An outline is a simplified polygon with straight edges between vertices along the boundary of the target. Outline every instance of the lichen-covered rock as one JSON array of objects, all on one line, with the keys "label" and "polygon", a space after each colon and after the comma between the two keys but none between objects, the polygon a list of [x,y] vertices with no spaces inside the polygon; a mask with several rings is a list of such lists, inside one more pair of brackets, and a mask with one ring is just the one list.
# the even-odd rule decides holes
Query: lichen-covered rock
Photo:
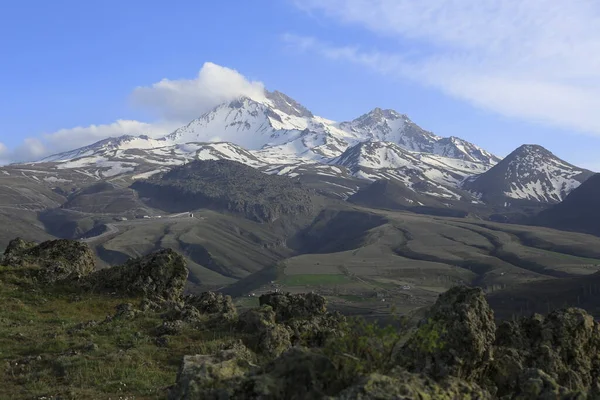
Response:
[{"label": "lichen-covered rock", "polygon": [[401,370],[395,370],[389,376],[376,373],[371,374],[363,378],[354,385],[344,390],[332,399],[339,400],[420,400],[426,399],[447,400],[470,399],[484,400],[492,399],[491,394],[477,385],[456,378],[450,377],[440,382],[436,382],[425,376],[414,374]]},{"label": "lichen-covered rock", "polygon": [[7,265],[17,266],[18,265],[22,255],[27,251],[38,245],[34,242],[29,242],[19,237],[18,237],[10,241],[3,255],[3,263]]},{"label": "lichen-covered rock", "polygon": [[343,326],[346,321],[346,317],[339,313],[335,312],[322,315],[315,316],[309,319],[293,319],[286,322],[292,333],[292,343],[296,344],[299,343],[305,346],[314,347],[319,347],[324,346],[329,339],[339,337],[344,334]]},{"label": "lichen-covered rock", "polygon": [[276,324],[262,328],[258,336],[256,346],[258,351],[270,357],[276,357],[280,355],[291,347],[291,335],[289,329],[283,325]]},{"label": "lichen-covered rock", "polygon": [[336,371],[332,362],[324,356],[304,348],[294,347],[260,369],[247,375],[235,385],[232,386],[229,392],[229,398],[239,400],[246,399],[285,400],[312,400],[321,399],[330,394],[336,383]]},{"label": "lichen-covered rock", "polygon": [[189,295],[184,298],[184,301],[186,305],[192,306],[202,313],[211,314],[218,314],[226,319],[234,319],[237,315],[237,311],[232,299],[231,296],[215,292],[204,292],[199,295]]},{"label": "lichen-covered rock", "polygon": [[275,313],[271,306],[265,305],[258,308],[248,310],[241,314],[238,319],[238,327],[242,332],[251,333],[259,332],[270,326],[275,325]]},{"label": "lichen-covered rock", "polygon": [[181,255],[170,249],[164,249],[143,257],[132,259],[120,266],[100,270],[88,277],[83,285],[90,289],[114,292],[131,295],[142,295],[153,298],[157,297],[169,300],[180,299],[189,273],[186,265],[186,261]]},{"label": "lichen-covered rock", "polygon": [[293,318],[308,318],[325,314],[327,312],[326,307],[326,299],[322,296],[312,293],[291,294],[289,293],[269,293],[260,296],[259,301],[259,305],[268,305],[272,307],[276,314],[276,318],[278,322],[283,322]]},{"label": "lichen-covered rock", "polygon": [[591,393],[600,396],[600,327],[588,313],[581,309],[569,308],[552,312],[546,317],[536,314],[530,317],[502,323],[497,329],[496,354],[488,375],[497,388],[499,395],[516,391],[520,381],[518,377],[526,369],[540,369],[559,385],[575,390]]},{"label": "lichen-covered rock", "polygon": [[496,328],[493,312],[486,301],[482,289],[457,286],[440,295],[438,299],[421,322],[416,332],[403,347],[397,358],[397,362],[412,372],[424,373],[436,378],[443,378],[450,376],[467,379],[477,379],[481,376],[492,356]]},{"label": "lichen-covered rock", "polygon": [[134,318],[138,314],[139,310],[134,309],[133,305],[130,303],[124,303],[120,304],[115,307],[116,311],[116,312],[113,317],[115,319],[130,319]]},{"label": "lichen-covered rock", "polygon": [[512,400],[583,400],[589,398],[583,391],[577,390],[573,391],[557,384],[555,380],[543,371],[538,369],[526,369],[520,373],[517,386],[515,391],[512,395]]},{"label": "lichen-covered rock", "polygon": [[253,367],[251,352],[242,344],[237,342],[213,356],[209,355],[193,355],[185,356],[178,373],[176,383],[169,393],[169,400],[225,399],[233,384]]},{"label": "lichen-covered rock", "polygon": [[251,335],[247,339],[248,345],[260,353],[272,357],[278,356],[291,347],[292,343],[291,338],[292,333],[290,328],[285,325],[275,323],[275,314],[271,307],[266,304],[258,308],[247,310],[239,316],[237,326],[240,331]]},{"label": "lichen-covered rock", "polygon": [[184,326],[184,322],[180,320],[176,320],[174,321],[164,321],[162,325],[157,329],[157,336],[174,335],[179,334],[183,330]]},{"label": "lichen-covered rock", "polygon": [[95,261],[93,251],[84,243],[63,239],[48,241],[37,244],[17,238],[10,242],[4,254],[3,261],[6,265],[34,268],[35,272],[34,277],[45,283],[51,283],[73,279],[80,279],[89,275],[95,270]]}]

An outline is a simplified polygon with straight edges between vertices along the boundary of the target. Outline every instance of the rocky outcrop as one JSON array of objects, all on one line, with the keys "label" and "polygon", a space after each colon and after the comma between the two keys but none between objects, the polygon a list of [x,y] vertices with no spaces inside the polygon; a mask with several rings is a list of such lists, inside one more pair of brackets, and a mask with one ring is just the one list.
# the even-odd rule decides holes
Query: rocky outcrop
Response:
[{"label": "rocky outcrop", "polygon": [[90,248],[84,243],[62,239],[43,242],[39,244],[25,241],[19,237],[10,242],[4,253],[3,263],[10,266],[31,268],[33,276],[38,280],[47,283],[51,283],[68,280],[77,280],[87,276],[95,271],[95,264],[94,255]]},{"label": "rocky outcrop", "polygon": [[[186,358],[175,390],[172,399],[296,399],[351,400],[495,399],[510,400],[556,399],[567,400],[600,398],[600,326],[584,310],[570,309],[556,311],[545,317],[539,315],[495,325],[493,314],[480,289],[460,286],[453,288],[441,295],[405,343],[392,354],[390,362],[374,364],[363,357],[372,357],[382,339],[376,331],[360,330],[347,338],[343,336],[340,343],[350,339],[353,345],[346,347],[328,346],[328,339],[314,340],[321,334],[347,334],[353,325],[344,323],[343,317],[327,313],[324,300],[315,295],[268,294],[261,297],[261,307],[243,312],[234,327],[247,338],[250,348],[272,360],[260,368],[246,362],[248,349],[241,350],[240,355]],[[354,348],[367,349],[364,353],[348,354],[347,350]],[[363,343],[356,348],[355,341]],[[192,392],[194,397],[184,397]]]},{"label": "rocky outcrop", "polygon": [[34,242],[29,242],[19,237],[18,237],[10,241],[3,255],[3,263],[7,265],[17,265],[21,264],[22,259],[26,252],[36,246],[38,244]]},{"label": "rocky outcrop", "polygon": [[184,303],[189,306],[195,307],[199,312],[206,314],[218,314],[222,316],[226,319],[234,319],[237,315],[237,311],[232,299],[231,296],[215,292],[204,292],[199,295],[189,295],[184,298]]},{"label": "rocky outcrop", "polygon": [[259,301],[260,306],[267,305],[271,306],[275,313],[277,322],[283,322],[293,318],[309,318],[315,316],[326,314],[326,299],[322,296],[312,293],[293,294],[287,293],[269,293],[260,296]]},{"label": "rocky outcrop", "polygon": [[311,347],[320,347],[326,345],[327,341],[332,338],[339,337],[344,334],[343,330],[346,319],[342,314],[336,312],[332,313],[327,313],[322,315],[318,315],[308,319],[297,318],[287,321],[286,324],[292,334],[291,339],[294,344],[300,344]]},{"label": "rocky outcrop", "polygon": [[412,372],[424,373],[437,378],[443,378],[449,376],[466,379],[475,379],[480,378],[487,364],[492,358],[496,327],[493,312],[486,301],[482,289],[459,286],[451,289],[439,296],[437,301],[420,324],[416,332],[408,341],[398,355],[398,363]]},{"label": "rocky outcrop", "polygon": [[252,368],[252,356],[249,350],[242,344],[237,341],[215,355],[201,355],[185,356],[178,373],[176,385],[170,391],[168,400],[226,399],[233,383],[237,383],[239,379]]},{"label": "rocky outcrop", "polygon": [[177,384],[171,392],[170,400],[204,399],[209,400],[234,399],[238,400],[249,399],[290,399],[305,400],[322,399],[326,396],[335,376],[335,367],[328,358],[306,349],[300,348],[293,348],[283,354],[278,358],[261,368],[247,369],[245,376],[238,355],[224,361],[220,359],[214,360],[207,356],[198,356],[185,360],[180,371]]},{"label": "rocky outcrop", "polygon": [[170,249],[164,249],[143,257],[132,259],[123,265],[101,270],[88,277],[84,285],[87,289],[113,292],[130,295],[142,295],[150,297],[156,297],[169,300],[179,299],[182,295],[189,271],[186,266],[186,261],[181,255]]},{"label": "rocky outcrop", "polygon": [[259,308],[248,310],[239,316],[238,327],[242,332],[250,333],[249,345],[256,350],[271,357],[279,355],[293,345],[300,345],[312,347],[319,347],[324,345],[328,339],[341,334],[340,328],[345,319],[340,313],[327,313],[325,298],[319,295],[311,294],[270,293],[261,296],[259,300],[261,304]]},{"label": "rocky outcrop", "polygon": [[600,396],[600,327],[588,313],[581,309],[570,308],[555,311],[545,317],[538,314],[518,320],[504,322],[498,327],[494,361],[491,365],[489,375],[494,385],[498,388],[499,394],[511,393],[522,389],[524,380],[522,376],[523,371],[530,369],[543,371],[544,375],[536,380],[552,381],[554,386],[560,386]]},{"label": "rocky outcrop", "polygon": [[248,310],[240,315],[238,321],[238,326],[242,332],[249,333],[259,332],[270,326],[276,325],[275,319],[276,315],[271,306],[267,305],[262,305],[261,307]]},{"label": "rocky outcrop", "polygon": [[415,374],[402,370],[393,371],[388,375],[383,375],[379,373],[373,373],[363,378],[354,385],[344,390],[333,399],[337,400],[420,400],[425,399],[448,400],[467,399],[488,400],[493,398],[490,393],[476,384],[467,382],[456,378],[450,377],[441,382],[437,382],[426,376]]},{"label": "rocky outcrop", "polygon": [[245,333],[250,335],[247,340],[249,345],[258,352],[266,355],[270,357],[277,357],[292,346],[291,338],[292,332],[287,326],[281,324],[277,324],[275,320],[275,313],[271,306],[265,305],[257,309],[248,310],[239,316],[238,323],[238,329]]}]

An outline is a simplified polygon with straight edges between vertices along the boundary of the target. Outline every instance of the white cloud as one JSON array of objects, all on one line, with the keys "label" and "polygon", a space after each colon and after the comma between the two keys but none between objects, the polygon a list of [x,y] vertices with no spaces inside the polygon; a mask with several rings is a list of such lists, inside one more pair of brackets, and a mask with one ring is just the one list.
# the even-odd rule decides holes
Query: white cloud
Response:
[{"label": "white cloud", "polygon": [[314,51],[328,58],[360,64],[382,73],[409,78],[440,89],[451,95],[468,101],[475,105],[512,117],[518,117],[584,132],[600,135],[600,120],[596,115],[600,105],[600,29],[600,4],[595,0],[579,0],[575,1],[547,0],[524,1],[518,0],[430,0],[426,1],[396,0],[297,0],[297,5],[307,11],[332,18],[341,23],[360,26],[377,35],[399,40],[397,53],[355,46],[327,44],[314,38],[286,35],[285,40],[299,49]]},{"label": "white cloud", "polygon": [[154,111],[161,117],[170,120],[190,120],[196,118],[217,105],[240,96],[246,96],[256,99],[264,98],[265,87],[261,82],[249,81],[237,71],[208,62],[203,65],[195,79],[170,80],[165,78],[149,87],[137,87],[132,94],[132,100],[135,104]]},{"label": "white cloud", "polygon": [[147,135],[151,137],[161,137],[171,132],[220,104],[240,96],[247,96],[257,99],[264,97],[264,87],[262,83],[249,81],[237,71],[208,62],[203,65],[195,79],[172,80],[164,79],[148,87],[139,87],[134,89],[130,99],[138,106],[148,110],[158,119],[153,122],[144,122],[133,120],[120,119],[110,124],[90,125],[63,129],[36,137],[26,138],[21,145],[10,151],[0,142],[0,165],[5,163],[37,160],[49,155],[78,148],[106,138],[127,135]]}]

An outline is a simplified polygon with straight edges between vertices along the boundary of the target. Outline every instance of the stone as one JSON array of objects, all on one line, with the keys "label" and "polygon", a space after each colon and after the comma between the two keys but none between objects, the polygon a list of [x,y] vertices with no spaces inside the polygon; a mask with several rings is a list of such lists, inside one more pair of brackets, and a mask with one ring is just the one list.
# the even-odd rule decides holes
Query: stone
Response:
[{"label": "stone", "polygon": [[515,392],[520,381],[518,377],[525,370],[541,370],[560,386],[588,393],[600,394],[599,382],[600,376],[600,327],[593,317],[583,310],[575,308],[569,308],[554,311],[546,317],[538,314],[512,321],[505,321],[498,326],[496,337],[496,355],[488,374],[491,380],[497,386],[499,395]]},{"label": "stone", "polygon": [[264,294],[259,297],[259,305],[270,305],[276,314],[276,318],[277,322],[283,322],[293,318],[309,318],[327,313],[326,304],[326,299],[322,296],[312,293],[293,294],[287,293],[272,293]]},{"label": "stone", "polygon": [[420,322],[416,332],[402,348],[398,356],[397,363],[412,372],[423,373],[436,378],[443,378],[450,376],[470,380],[480,378],[492,358],[496,327],[493,312],[490,308],[481,289],[462,286],[457,286],[440,295],[436,302],[427,313],[425,319]]},{"label": "stone", "polygon": [[141,295],[151,298],[156,298],[168,300],[176,300],[181,298],[188,275],[188,270],[186,266],[186,260],[180,255],[171,249],[164,249],[139,258],[132,259],[122,265],[100,270],[88,277],[84,286],[89,289],[100,290],[117,293],[123,295]]},{"label": "stone", "polygon": [[52,283],[69,280],[78,280],[88,276],[95,271],[95,258],[93,252],[85,243],[63,239],[47,241],[40,244],[24,241],[20,237],[10,242],[4,254],[3,262],[8,265],[35,269],[34,277],[44,283]]},{"label": "stone", "polygon": [[199,312],[207,314],[217,314],[226,319],[234,319],[237,315],[237,311],[232,299],[231,296],[215,292],[204,292],[199,295],[189,295],[184,298],[185,304],[196,308]]},{"label": "stone", "polygon": [[477,385],[460,380],[456,378],[450,377],[441,382],[435,382],[431,378],[401,370],[393,371],[388,375],[373,373],[360,379],[357,383],[344,390],[333,399],[337,400],[421,400],[425,399],[448,400],[468,399],[489,400],[493,398],[491,394]]},{"label": "stone", "polygon": [[240,378],[252,368],[251,360],[253,354],[242,344],[237,342],[220,351],[215,355],[188,355],[184,357],[177,376],[176,383],[169,391],[169,400],[224,399],[229,397],[220,397],[226,395],[236,378]]}]

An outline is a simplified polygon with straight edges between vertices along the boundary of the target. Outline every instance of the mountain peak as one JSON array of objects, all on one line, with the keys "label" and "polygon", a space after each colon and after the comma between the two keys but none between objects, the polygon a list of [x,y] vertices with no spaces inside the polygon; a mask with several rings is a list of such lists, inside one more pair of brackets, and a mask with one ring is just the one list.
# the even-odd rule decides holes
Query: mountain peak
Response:
[{"label": "mountain peak", "polygon": [[592,174],[592,172],[575,166],[559,158],[545,148],[539,145],[526,144],[519,147],[488,171],[463,183],[466,189],[479,193],[485,201],[499,202],[506,204],[513,200],[524,200],[548,203],[556,203],[562,201],[572,190],[576,188]]},{"label": "mountain peak", "polygon": [[398,113],[398,112],[392,109],[384,109],[377,107],[372,110],[356,119],[355,121],[363,121],[371,123],[376,122],[380,123],[386,120],[392,120],[403,119],[408,120],[408,117],[406,115]]},{"label": "mountain peak", "polygon": [[549,150],[540,145],[534,144],[523,144],[513,151],[513,153],[518,154],[545,154],[554,156]]},{"label": "mountain peak", "polygon": [[268,100],[270,100],[274,107],[275,108],[289,115],[300,117],[313,118],[314,116],[309,110],[299,103],[293,99],[281,92],[277,91],[272,92],[266,91],[266,96]]}]

